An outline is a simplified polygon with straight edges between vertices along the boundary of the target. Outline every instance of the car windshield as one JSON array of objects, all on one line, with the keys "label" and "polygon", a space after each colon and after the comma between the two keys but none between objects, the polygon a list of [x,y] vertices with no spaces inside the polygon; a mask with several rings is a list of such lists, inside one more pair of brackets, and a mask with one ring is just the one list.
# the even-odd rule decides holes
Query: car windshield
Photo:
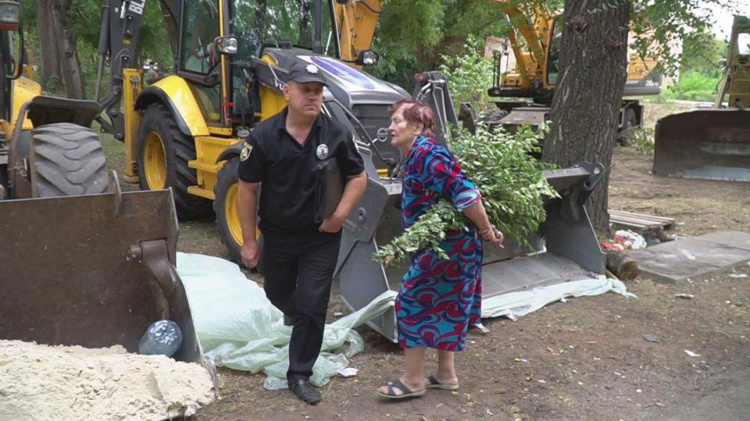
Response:
[{"label": "car windshield", "polygon": [[[316,0],[230,0],[230,32],[239,39],[238,59],[247,59],[252,56],[257,56],[261,47],[273,45],[282,42],[290,42],[295,46],[308,49],[312,49],[314,37],[314,4]],[[332,5],[329,0],[322,0],[322,38],[325,55],[337,56],[337,41],[334,36],[331,23]]]}]

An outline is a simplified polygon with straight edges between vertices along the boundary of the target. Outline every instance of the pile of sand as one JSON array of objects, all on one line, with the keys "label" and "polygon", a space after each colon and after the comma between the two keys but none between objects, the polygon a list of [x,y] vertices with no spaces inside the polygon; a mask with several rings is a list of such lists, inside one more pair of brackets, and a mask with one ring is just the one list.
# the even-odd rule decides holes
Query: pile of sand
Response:
[{"label": "pile of sand", "polygon": [[209,372],[200,365],[174,361],[164,356],[147,356],[127,353],[122,346],[98,349],[59,346],[53,347],[18,341],[0,340],[0,420],[158,420],[191,415],[199,408],[214,401],[213,383]]}]

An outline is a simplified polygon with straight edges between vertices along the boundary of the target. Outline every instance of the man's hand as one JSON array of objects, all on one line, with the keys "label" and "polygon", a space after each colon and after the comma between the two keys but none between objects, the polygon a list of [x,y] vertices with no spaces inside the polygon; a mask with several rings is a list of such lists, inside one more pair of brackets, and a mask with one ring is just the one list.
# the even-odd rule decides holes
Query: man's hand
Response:
[{"label": "man's hand", "polygon": [[319,228],[319,232],[330,233],[337,233],[341,231],[343,225],[346,220],[346,216],[341,216],[334,212],[334,213],[325,219],[324,219]]},{"label": "man's hand", "polygon": [[257,243],[254,239],[253,241],[245,241],[241,249],[241,257],[243,265],[249,268],[254,268],[258,265],[259,255],[259,248]]}]

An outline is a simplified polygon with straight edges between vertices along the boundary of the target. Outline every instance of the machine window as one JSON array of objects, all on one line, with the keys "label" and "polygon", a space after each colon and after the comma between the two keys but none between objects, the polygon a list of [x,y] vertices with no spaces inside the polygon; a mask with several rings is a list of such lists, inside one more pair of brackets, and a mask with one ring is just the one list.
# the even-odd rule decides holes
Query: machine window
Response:
[{"label": "machine window", "polygon": [[213,54],[212,47],[215,38],[219,36],[219,20],[218,3],[214,0],[200,0],[185,3],[185,9],[183,25],[183,36],[181,46],[181,69],[191,72],[205,74],[211,69],[210,55]]},{"label": "machine window", "polygon": [[[239,48],[238,57],[245,59],[258,54],[260,49],[263,45],[272,45],[282,42],[289,42],[295,46],[311,50],[314,39],[314,0],[231,0],[231,11],[230,32],[239,39]],[[332,11],[330,2],[323,2],[322,9],[322,39],[325,51],[324,55],[337,56],[337,42],[331,42],[333,35],[331,21]]]}]

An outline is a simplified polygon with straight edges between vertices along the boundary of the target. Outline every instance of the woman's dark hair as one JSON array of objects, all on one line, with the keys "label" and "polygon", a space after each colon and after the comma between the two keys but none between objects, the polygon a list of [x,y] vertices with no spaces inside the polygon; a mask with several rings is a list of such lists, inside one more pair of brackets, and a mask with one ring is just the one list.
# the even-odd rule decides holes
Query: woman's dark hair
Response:
[{"label": "woman's dark hair", "polygon": [[421,124],[423,127],[421,134],[431,137],[433,135],[432,130],[434,126],[434,115],[433,110],[429,106],[414,100],[406,100],[402,99],[391,106],[388,110],[389,114],[392,115],[397,111],[403,107],[403,113],[405,121],[412,123]]}]

